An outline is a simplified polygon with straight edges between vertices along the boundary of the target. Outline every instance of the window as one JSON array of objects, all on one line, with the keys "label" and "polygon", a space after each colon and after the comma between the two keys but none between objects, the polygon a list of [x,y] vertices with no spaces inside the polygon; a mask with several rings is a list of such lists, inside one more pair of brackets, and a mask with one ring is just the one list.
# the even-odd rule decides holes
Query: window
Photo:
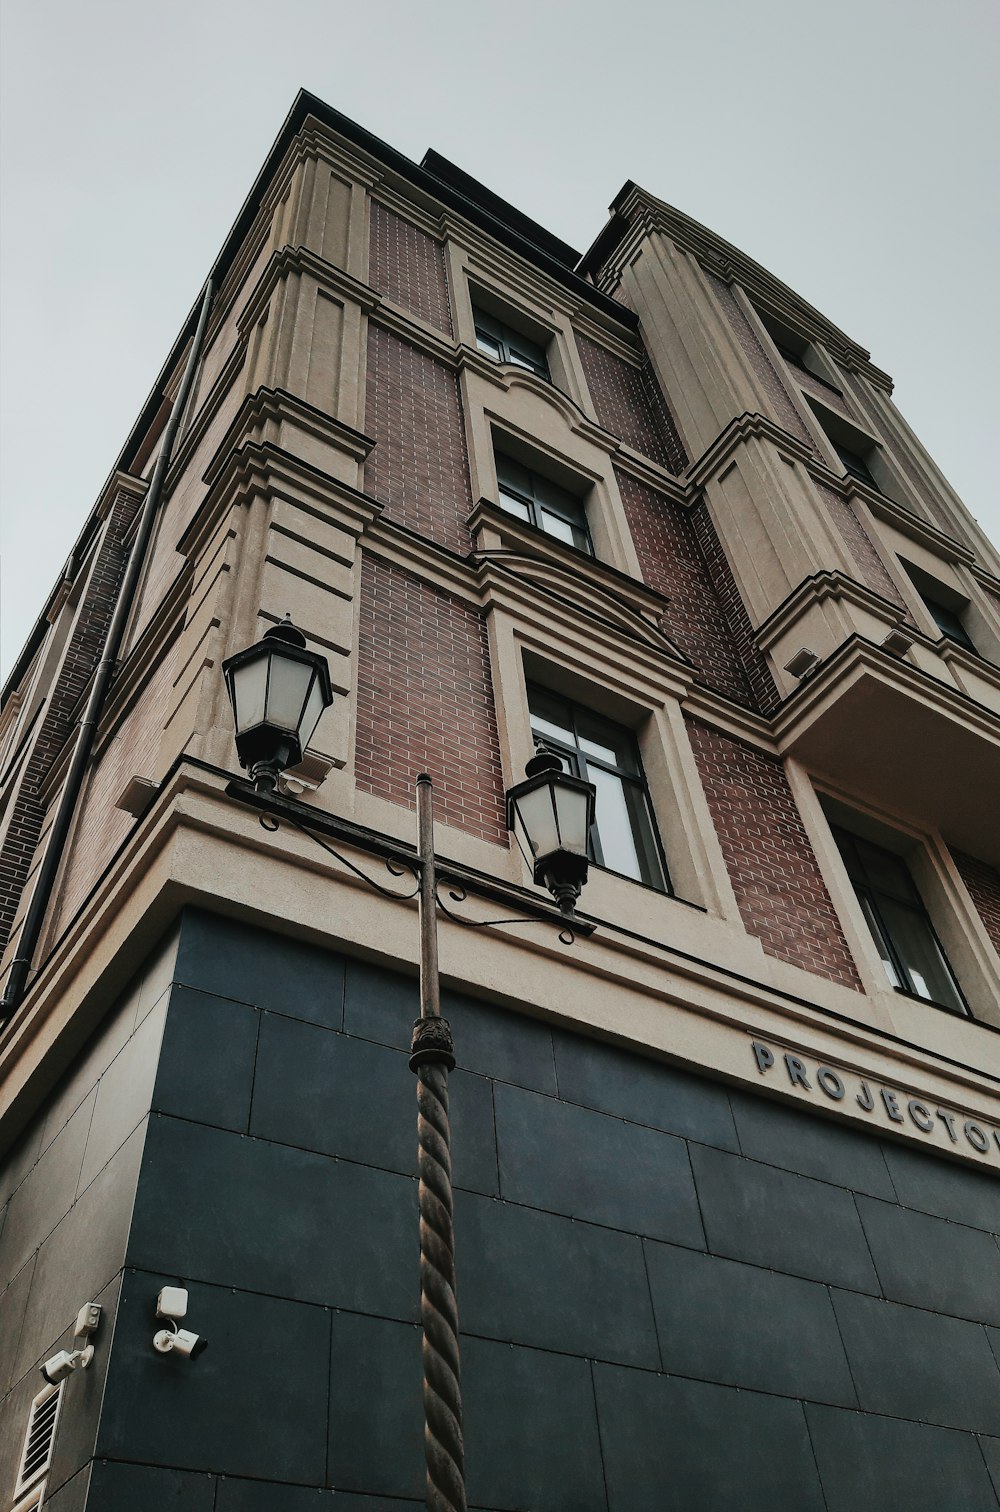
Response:
[{"label": "window", "polygon": [[929,573],[901,558],[902,564],[942,635],[978,654],[977,649],[965,627],[962,616],[969,604],[955,590],[939,582]]},{"label": "window", "polygon": [[835,824],[831,828],[891,985],[933,1004],[967,1014],[968,1010],[957,982],[904,860],[898,854]]},{"label": "window", "polygon": [[522,518],[536,527],[578,549],[594,555],[584,508],[580,500],[567,490],[535,473],[505,454],[498,452],[496,458],[500,506],[507,512]]},{"label": "window", "polygon": [[865,483],[877,492],[881,491],[863,456],[833,439],[832,444],[847,474]]},{"label": "window", "polygon": [[921,593],[921,597],[943,635],[961,644],[974,652],[976,649],[956,610],[937,601],[925,593]]},{"label": "window", "polygon": [[480,350],[499,362],[508,362],[528,370],[547,381],[551,380],[546,354],[542,346],[474,305],[473,310],[477,345]]},{"label": "window", "polygon": [[528,687],[528,698],[534,742],[558,754],[567,772],[594,783],[597,790],[595,820],[590,839],[590,857],[597,865],[664,891],[670,886],[652,819],[648,793],[634,737],[630,732],[542,688]]}]

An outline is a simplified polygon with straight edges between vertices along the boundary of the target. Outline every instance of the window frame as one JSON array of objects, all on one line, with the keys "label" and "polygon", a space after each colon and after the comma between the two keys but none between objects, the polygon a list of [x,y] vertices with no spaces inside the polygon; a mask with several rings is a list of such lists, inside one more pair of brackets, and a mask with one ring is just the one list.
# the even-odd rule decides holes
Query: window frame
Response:
[{"label": "window frame", "polygon": [[[637,834],[631,806],[625,802],[639,876],[633,876],[606,863],[600,835],[600,794],[589,839],[588,852],[592,864],[607,872],[666,896],[675,896],[635,733],[628,728],[541,684],[527,681],[526,688],[530,732],[536,748],[543,745],[564,759],[571,774],[590,782],[588,768],[593,767],[617,779],[624,789],[627,785],[638,802],[646,832]],[[586,749],[582,742],[597,738],[581,732],[581,724],[592,726],[597,733],[606,730],[625,745],[628,759],[627,764],[607,760]],[[536,731],[535,720],[546,717],[537,713],[536,702],[539,698],[562,708],[566,716],[563,727],[572,730],[573,744],[547,731]]]},{"label": "window frame", "polygon": [[[533,374],[548,383],[552,383],[551,371],[546,350],[541,344],[477,304],[473,298],[472,305],[473,323],[478,350],[494,361],[508,363]],[[539,353],[538,357],[532,357],[532,351]],[[493,348],[499,348],[499,356],[494,352]]]},{"label": "window frame", "polygon": [[[827,816],[827,821],[851,888],[857,900],[868,934],[878,953],[890,988],[901,995],[924,1005],[965,1018],[973,1018],[970,1006],[905,857],[898,852],[852,829],[838,817]],[[886,918],[882,900],[889,902],[897,909],[905,909],[917,919],[938,957],[958,1003],[946,1003],[917,991],[899,945]],[[891,858],[904,874],[909,887],[894,892],[873,879],[858,843]],[[897,980],[892,980],[887,966],[891,969]],[[848,856],[853,852],[853,865]]]},{"label": "window frame", "polygon": [[[514,510],[508,510],[503,502],[505,496],[525,507],[528,512],[527,523],[547,536],[588,556],[597,558],[585,504],[581,499],[562,486],[501,449],[494,448],[494,459],[497,477],[499,507],[518,518],[523,518]],[[512,464],[523,472],[530,481],[531,492],[527,493],[503,477],[503,462]],[[569,527],[574,539],[568,542],[556,531],[549,529],[545,523],[545,515],[561,520]],[[558,497],[550,496],[553,492],[571,502],[560,510]],[[540,491],[535,484],[544,485]]]}]

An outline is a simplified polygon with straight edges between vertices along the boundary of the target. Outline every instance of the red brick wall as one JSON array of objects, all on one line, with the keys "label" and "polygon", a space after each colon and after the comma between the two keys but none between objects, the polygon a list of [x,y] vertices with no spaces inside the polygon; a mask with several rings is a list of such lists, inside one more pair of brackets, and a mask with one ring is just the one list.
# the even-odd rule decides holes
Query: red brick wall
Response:
[{"label": "red brick wall", "polygon": [[817,482],[816,487],[846,543],[866,585],[898,606],[905,609],[905,604],[875,547],[850,503],[831,489]]},{"label": "red brick wall", "polygon": [[413,783],[419,772],[428,771],[435,783],[436,812],[441,819],[492,843],[508,845],[498,734],[485,624],[475,610],[391,565],[365,554],[361,587],[356,748],[357,788],[413,808]]},{"label": "red brick wall", "polygon": [[671,599],[664,616],[664,627],[681,650],[691,658],[702,682],[747,707],[756,702],[741,658],[688,511],[622,471],[615,472],[645,582]]},{"label": "red brick wall", "polygon": [[460,398],[455,376],[439,362],[384,329],[369,324],[365,431],[377,441],[365,468],[365,489],[387,505],[387,515],[453,551],[467,553],[470,543],[466,522],[472,503]]},{"label": "red brick wall", "polygon": [[663,618],[667,632],[691,659],[702,683],[744,705],[768,712],[778,701],[778,694],[765,661],[753,639],[751,624],[724,552],[703,502],[689,512],[617,468],[615,473],[645,582],[672,600]]},{"label": "red brick wall", "polygon": [[688,720],[689,735],[745,928],[760,940],[766,953],[859,991],[861,983],[780,762],[696,721]]},{"label": "red brick wall", "polygon": [[99,661],[127,558],[124,539],[140,502],[122,491],[115,499],[56,682],[48,696],[48,702],[15,801],[15,807],[0,855],[0,951],[7,943],[47,809],[40,796],[54,764],[75,728],[80,702]]},{"label": "red brick wall", "polygon": [[443,245],[375,200],[371,200],[369,262],[369,278],[373,287],[393,302],[451,336],[453,332],[449,301],[445,254]]},{"label": "red brick wall", "polygon": [[638,451],[675,474],[686,470],[688,460],[674,421],[647,363],[637,367],[616,356],[601,345],[578,333],[576,339],[592,400],[600,424]]},{"label": "red brick wall", "polygon": [[981,918],[988,935],[996,950],[1000,954],[1000,873],[997,869],[962,852],[953,849],[951,853],[956,866]]}]

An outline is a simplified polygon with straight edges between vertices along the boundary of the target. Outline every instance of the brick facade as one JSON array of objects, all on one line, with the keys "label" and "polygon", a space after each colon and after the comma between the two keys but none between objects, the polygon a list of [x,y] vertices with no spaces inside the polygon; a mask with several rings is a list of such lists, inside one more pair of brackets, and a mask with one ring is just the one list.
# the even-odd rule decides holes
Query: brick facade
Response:
[{"label": "brick facade", "polygon": [[745,927],[771,955],[859,991],[861,983],[788,784],[781,762],[697,721],[688,720],[688,730],[710,808]]},{"label": "brick facade", "polygon": [[691,511],[691,524],[705,564],[751,688],[757,708],[767,713],[779,702],[779,696],[765,659],[755,641],[749,616],[721,542],[714,527],[706,504],[702,500]]},{"label": "brick facade", "polygon": [[601,425],[638,451],[675,474],[685,471],[688,460],[673,418],[646,361],[640,366],[633,365],[578,332],[576,339],[595,410]]},{"label": "brick facade", "polygon": [[452,551],[467,553],[470,542],[466,522],[472,503],[459,389],[454,375],[443,365],[386,330],[371,323],[368,338],[366,430],[377,442],[364,470],[366,490],[385,504],[389,516]]},{"label": "brick facade", "polygon": [[953,860],[982,920],[983,924],[996,951],[1000,955],[1000,873],[997,869],[962,852],[952,849],[951,854]]},{"label": "brick facade", "polygon": [[744,666],[695,532],[690,514],[677,504],[624,472],[615,471],[633,541],[646,583],[671,600],[664,614],[664,628],[678,646],[694,663],[701,681],[747,707],[755,702]]},{"label": "brick facade", "polygon": [[413,807],[413,783],[419,772],[428,771],[434,780],[438,815],[442,820],[498,845],[508,844],[497,726],[485,623],[473,609],[391,565],[365,554],[362,569],[355,780],[359,789]]},{"label": "brick facade", "polygon": [[81,702],[99,662],[127,560],[126,538],[141,501],[122,489],[115,498],[61,666],[17,792],[14,810],[0,854],[0,951],[7,944],[47,811],[46,785],[53,767],[75,729]]},{"label": "brick facade", "polygon": [[833,490],[818,482],[814,485],[846,543],[866,585],[904,610],[905,603],[852,505]]},{"label": "brick facade", "polygon": [[373,287],[393,302],[416,315],[449,336],[453,335],[444,248],[439,242],[377,201],[371,200],[369,260],[369,278]]}]

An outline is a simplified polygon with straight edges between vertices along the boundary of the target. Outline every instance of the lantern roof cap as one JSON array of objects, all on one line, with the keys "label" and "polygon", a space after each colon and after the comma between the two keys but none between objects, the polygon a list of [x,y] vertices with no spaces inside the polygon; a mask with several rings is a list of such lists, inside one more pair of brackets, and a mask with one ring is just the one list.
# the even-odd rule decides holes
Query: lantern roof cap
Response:
[{"label": "lantern roof cap", "polygon": [[266,631],[262,639],[277,639],[305,650],[307,644],[306,637],[291,621],[290,615],[286,613],[283,620]]},{"label": "lantern roof cap", "polygon": [[540,745],[535,754],[525,765],[525,773],[528,778],[534,778],[548,773],[562,772],[562,762],[556,753],[544,745]]}]

